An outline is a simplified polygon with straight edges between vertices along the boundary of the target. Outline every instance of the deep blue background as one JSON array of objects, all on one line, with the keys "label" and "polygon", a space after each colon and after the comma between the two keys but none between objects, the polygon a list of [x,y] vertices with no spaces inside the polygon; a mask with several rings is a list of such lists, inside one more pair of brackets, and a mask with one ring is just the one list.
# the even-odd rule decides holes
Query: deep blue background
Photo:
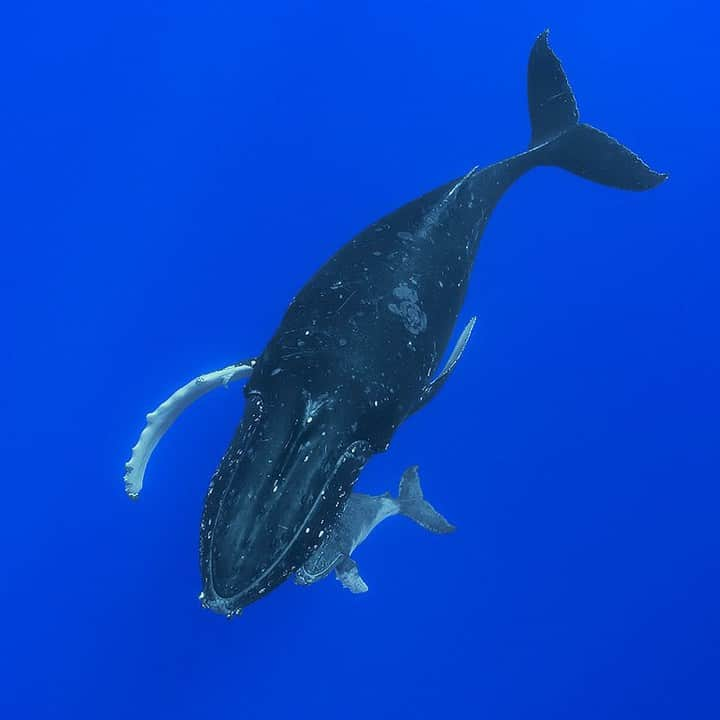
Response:
[{"label": "deep blue background", "polygon": [[[701,2],[274,2],[25,2],[4,9],[0,30],[1,93],[0,234],[2,523],[0,709],[19,718],[561,718],[719,718],[720,714],[719,374],[717,182],[718,153],[717,22]],[[504,198],[487,230],[461,321],[480,316],[474,336],[452,380],[434,402],[400,429],[389,452],[372,460],[359,482],[364,491],[394,490],[403,468],[418,462],[428,498],[460,528],[452,537],[434,537],[404,520],[389,521],[355,555],[371,592],[355,597],[330,580],[309,589],[286,585],[230,623],[198,607],[197,526],[207,483],[241,414],[241,387],[210,395],[179,421],[154,455],[141,501],[131,504],[123,494],[123,466],[147,412],[189,378],[261,351],[295,291],[340,244],[385,212],[470,168],[517,152],[528,142],[524,66],[534,36],[546,26],[578,96],[583,118],[620,138],[672,179],[651,194],[621,193],[548,168],[526,175]]]}]

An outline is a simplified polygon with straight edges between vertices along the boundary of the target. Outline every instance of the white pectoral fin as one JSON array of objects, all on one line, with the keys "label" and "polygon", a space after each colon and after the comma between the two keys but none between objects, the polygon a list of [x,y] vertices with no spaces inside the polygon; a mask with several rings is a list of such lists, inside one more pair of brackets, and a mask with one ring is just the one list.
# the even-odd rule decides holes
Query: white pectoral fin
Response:
[{"label": "white pectoral fin", "polygon": [[469,340],[476,322],[476,316],[473,316],[466,325],[457,341],[449,358],[439,375],[424,388],[417,405],[416,410],[421,408],[431,400],[444,384],[454,369],[463,353]]},{"label": "white pectoral fin", "polygon": [[462,355],[469,340],[475,325],[477,317],[473,315],[464,328],[446,364],[441,372],[439,377],[446,376],[451,372]]},{"label": "white pectoral fin", "polygon": [[368,591],[368,587],[360,575],[358,569],[357,563],[349,557],[347,557],[335,567],[337,578],[343,586],[354,594],[364,593]]},{"label": "white pectoral fin", "polygon": [[197,377],[176,391],[153,411],[146,416],[146,425],[132,451],[131,457],[125,466],[125,491],[133,499],[137,498],[142,488],[145,471],[149,460],[157,444],[181,413],[200,397],[217,387],[226,386],[230,383],[248,377],[252,372],[255,361],[249,360]]}]

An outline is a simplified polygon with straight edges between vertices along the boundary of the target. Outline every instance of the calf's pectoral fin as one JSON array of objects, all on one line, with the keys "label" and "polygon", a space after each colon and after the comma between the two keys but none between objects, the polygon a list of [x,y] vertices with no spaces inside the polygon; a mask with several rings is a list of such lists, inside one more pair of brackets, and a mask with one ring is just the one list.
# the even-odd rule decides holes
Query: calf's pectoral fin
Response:
[{"label": "calf's pectoral fin", "polygon": [[133,499],[137,498],[142,487],[145,472],[149,459],[160,440],[183,411],[199,398],[217,387],[226,386],[231,382],[249,377],[255,364],[255,359],[250,359],[198,377],[194,379],[176,391],[153,411],[146,416],[146,425],[131,452],[131,459],[125,464],[125,492]]},{"label": "calf's pectoral fin", "polygon": [[358,569],[357,563],[349,557],[346,557],[335,567],[336,575],[339,582],[346,588],[355,594],[367,592],[369,588],[360,575]]},{"label": "calf's pectoral fin", "polygon": [[438,376],[424,387],[421,393],[414,411],[419,410],[427,404],[437,393],[445,383],[454,369],[463,353],[471,335],[477,318],[473,316],[466,325],[457,341],[447,362]]}]

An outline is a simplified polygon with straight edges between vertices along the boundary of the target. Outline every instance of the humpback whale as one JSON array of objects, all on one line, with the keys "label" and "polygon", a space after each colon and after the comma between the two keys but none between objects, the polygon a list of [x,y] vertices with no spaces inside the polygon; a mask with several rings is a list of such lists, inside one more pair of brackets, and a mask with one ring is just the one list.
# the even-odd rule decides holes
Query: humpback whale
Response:
[{"label": "humpback whale", "polygon": [[310,585],[324,578],[334,570],[340,583],[353,593],[367,592],[368,587],[360,575],[357,564],[351,557],[354,551],[382,521],[390,517],[400,514],[409,518],[428,531],[439,534],[452,533],[455,529],[424,497],[421,486],[417,466],[412,466],[404,472],[400,482],[398,497],[394,498],[388,493],[377,497],[353,492],[337,522],[330,532],[324,536],[323,542],[298,571],[295,576],[296,584]]},{"label": "humpback whale", "polygon": [[482,233],[496,204],[515,180],[538,166],[556,166],[589,180],[620,189],[642,191],[659,186],[668,176],[651,170],[638,156],[601,130],[580,122],[576,100],[560,61],[549,46],[547,30],[536,39],[528,61],[527,87],[531,132],[528,148],[511,157],[483,168],[475,167],[383,217],[355,236],[322,266],[295,297],[261,355],[197,379],[181,389],[147,417],[147,423],[126,467],[126,492],[135,497],[141,489],[146,464],[155,445],[180,412],[199,394],[231,381],[246,379],[244,415],[209,485],[200,526],[201,601],[205,607],[230,617],[295,575],[302,583],[325,546],[334,542],[344,548],[341,572],[352,573],[343,518],[359,473],[372,455],[386,451],[397,428],[435,396],[450,376],[472,332],[472,320],[464,330],[442,371],[437,371],[460,313]]}]

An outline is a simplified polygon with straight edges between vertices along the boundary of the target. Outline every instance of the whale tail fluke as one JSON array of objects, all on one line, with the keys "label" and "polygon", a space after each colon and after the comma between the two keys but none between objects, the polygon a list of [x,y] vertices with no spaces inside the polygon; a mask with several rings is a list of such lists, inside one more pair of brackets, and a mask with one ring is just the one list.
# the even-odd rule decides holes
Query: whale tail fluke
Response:
[{"label": "whale tail fluke", "polygon": [[576,99],[559,60],[548,44],[547,29],[537,39],[531,51],[528,66],[528,100],[532,131],[530,149],[538,154],[538,164],[557,166],[592,181],[621,189],[641,191],[653,188],[665,181],[668,176],[654,171],[630,150],[605,133],[584,123],[580,123]]},{"label": "whale tail fluke", "polygon": [[424,498],[420,482],[417,466],[412,466],[403,473],[400,483],[397,502],[400,513],[408,517],[424,528],[434,533],[443,534],[453,532],[456,528],[451,524],[428,502]]}]

